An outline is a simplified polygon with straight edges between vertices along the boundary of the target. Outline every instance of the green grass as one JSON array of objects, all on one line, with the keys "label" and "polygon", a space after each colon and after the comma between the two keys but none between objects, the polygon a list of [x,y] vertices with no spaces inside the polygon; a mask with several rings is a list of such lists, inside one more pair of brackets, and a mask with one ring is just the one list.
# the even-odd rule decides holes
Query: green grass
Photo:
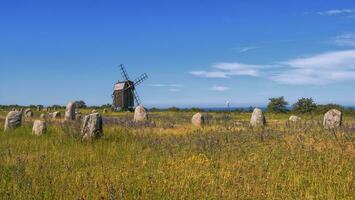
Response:
[{"label": "green grass", "polygon": [[[78,130],[77,126],[54,125],[54,122],[49,122],[48,134],[38,137],[31,134],[31,122],[26,122],[24,127],[3,133],[3,118],[0,118],[0,198],[5,199],[353,199],[355,195],[355,184],[354,179],[355,165],[354,152],[355,132],[346,128],[335,131],[326,131],[320,126],[321,116],[302,116],[314,121],[291,126],[286,123],[288,115],[267,115],[268,127],[253,130],[246,125],[251,114],[233,114],[228,118],[223,114],[212,113],[208,125],[200,129],[191,126],[189,122],[193,113],[165,113],[151,113],[151,120],[156,123],[156,127],[127,127],[113,124],[104,126],[104,138],[91,142],[83,142],[74,135]],[[346,127],[355,125],[355,116],[345,116]],[[128,119],[133,115],[130,113],[109,115]],[[245,125],[239,126],[233,125],[235,121],[241,121]]]}]

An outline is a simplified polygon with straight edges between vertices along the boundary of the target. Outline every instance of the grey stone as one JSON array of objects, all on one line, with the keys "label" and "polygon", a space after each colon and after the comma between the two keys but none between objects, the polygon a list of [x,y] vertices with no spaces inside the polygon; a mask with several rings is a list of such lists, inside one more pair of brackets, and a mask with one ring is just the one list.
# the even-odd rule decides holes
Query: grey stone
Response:
[{"label": "grey stone", "polygon": [[103,135],[103,124],[101,115],[98,113],[94,113],[92,114],[86,115],[83,120],[82,128],[81,129],[81,133],[84,140],[98,139],[99,138]]},{"label": "grey stone", "polygon": [[134,116],[134,120],[135,122],[144,121],[148,119],[148,115],[146,109],[142,106],[140,105],[135,108]]},{"label": "grey stone", "polygon": [[33,117],[34,114],[33,114],[32,110],[28,108],[28,110],[27,108],[24,112],[24,114],[26,118],[30,118]]},{"label": "grey stone", "polygon": [[329,129],[337,128],[341,126],[342,124],[342,115],[341,111],[335,109],[331,109],[324,115],[323,124],[324,128]]},{"label": "grey stone", "polygon": [[76,107],[74,102],[69,102],[66,107],[64,119],[66,120],[64,121],[71,121],[76,119],[75,117],[75,113]]},{"label": "grey stone", "polygon": [[22,124],[22,112],[18,111],[10,111],[7,115],[5,120],[4,129],[4,130],[16,128],[21,126]]},{"label": "grey stone", "polygon": [[56,111],[51,114],[53,119],[57,119],[61,118],[61,113],[58,111]]},{"label": "grey stone", "polygon": [[261,109],[257,108],[256,107],[253,111],[250,122],[251,127],[252,126],[262,126],[266,124],[266,120]]},{"label": "grey stone", "polygon": [[41,119],[46,119],[47,117],[45,113],[42,113],[40,116]]},{"label": "grey stone", "polygon": [[289,120],[290,122],[295,123],[301,121],[301,118],[297,116],[293,115],[292,114],[289,118]]},{"label": "grey stone", "polygon": [[46,133],[46,122],[41,120],[35,120],[33,124],[32,133],[38,136],[43,134]]},{"label": "grey stone", "polygon": [[199,113],[194,114],[191,120],[191,123],[195,126],[200,126],[204,125],[205,121],[205,117],[202,113],[198,112]]}]

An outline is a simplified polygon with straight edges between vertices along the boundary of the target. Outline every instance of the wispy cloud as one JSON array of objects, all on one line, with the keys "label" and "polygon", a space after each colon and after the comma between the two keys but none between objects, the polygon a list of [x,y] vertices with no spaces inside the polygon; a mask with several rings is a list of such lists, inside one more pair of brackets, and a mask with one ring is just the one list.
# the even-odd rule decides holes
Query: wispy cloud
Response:
[{"label": "wispy cloud", "polygon": [[346,50],[344,51],[337,51],[329,52],[307,57],[294,59],[279,63],[285,68],[281,71],[277,72],[273,75],[269,77],[270,79],[280,83],[286,84],[297,85],[316,85],[332,83],[336,82],[343,81],[355,80],[355,50]]},{"label": "wispy cloud", "polygon": [[169,87],[180,88],[185,86],[182,84],[152,84],[149,86],[158,87]]},{"label": "wispy cloud", "polygon": [[262,66],[257,65],[253,65],[238,63],[237,62],[231,63],[221,62],[223,63],[216,63],[211,67],[215,69],[214,70],[208,71],[203,71],[205,70],[199,71],[192,71],[189,73],[195,76],[207,78],[229,78],[232,76],[258,76],[259,74],[259,70]]},{"label": "wispy cloud", "polygon": [[215,91],[226,91],[230,89],[229,87],[215,85],[211,87],[210,90]]},{"label": "wispy cloud", "polygon": [[[230,78],[234,76],[247,76],[265,78],[282,84],[293,85],[318,85],[349,81],[355,81],[355,50],[343,50],[341,51],[334,51],[322,53],[305,57],[296,58],[280,62],[276,62],[276,64],[254,65],[238,63],[239,62],[227,63],[217,63],[211,66],[215,70],[207,71],[194,71],[189,73],[198,77],[215,78]],[[209,89],[219,91],[227,90],[222,86],[215,86]],[[347,39],[352,37],[348,36],[338,37]]]},{"label": "wispy cloud", "polygon": [[239,49],[239,53],[243,53],[253,50],[263,48],[259,46],[247,46],[249,47],[244,47]]},{"label": "wispy cloud", "polygon": [[353,33],[347,33],[349,34],[344,34],[337,36],[331,40],[331,42],[339,46],[355,46],[355,34]]},{"label": "wispy cloud", "polygon": [[322,15],[331,16],[342,15],[346,15],[350,14],[355,13],[355,10],[353,9],[332,9],[334,10],[329,10],[318,12],[317,13],[317,14]]},{"label": "wispy cloud", "polygon": [[170,92],[180,92],[182,90],[175,88],[171,88],[167,90]]}]

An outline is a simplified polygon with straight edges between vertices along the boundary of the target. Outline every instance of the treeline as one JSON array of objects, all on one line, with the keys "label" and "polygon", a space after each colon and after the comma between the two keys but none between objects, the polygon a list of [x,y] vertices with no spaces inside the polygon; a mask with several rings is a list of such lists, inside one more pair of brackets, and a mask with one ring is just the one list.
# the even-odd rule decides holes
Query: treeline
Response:
[{"label": "treeline", "polygon": [[[295,103],[291,105],[287,102],[283,96],[280,97],[270,98],[265,111],[272,113],[284,113],[307,114],[317,114],[324,113],[331,109],[336,109],[341,111],[347,113],[355,114],[354,108],[346,107],[336,104],[318,104],[311,98],[302,98],[298,99]],[[200,112],[209,110],[210,109],[196,108],[198,107],[188,108],[181,108],[175,107],[165,108],[163,109],[154,107],[149,109],[150,112],[160,112],[164,111],[175,112]],[[75,101],[76,107],[80,109],[111,109],[113,105],[109,104],[105,104],[97,106],[87,106],[85,102],[81,100]],[[0,109],[5,110],[26,108],[37,109],[38,107],[42,109],[46,106],[40,105],[35,105],[23,106],[15,104],[16,105],[0,105]],[[228,109],[216,110],[212,111],[219,112],[230,112],[247,113],[253,111],[254,107],[250,107],[248,108]],[[52,109],[56,110],[61,109],[65,109],[65,106],[59,105],[52,105],[45,107]]]},{"label": "treeline", "polygon": [[274,113],[285,113],[290,112],[298,114],[315,114],[324,113],[330,110],[331,109],[336,109],[341,111],[345,113],[350,113],[355,114],[355,110],[354,109],[350,107],[346,107],[336,104],[316,104],[312,98],[301,98],[296,101],[291,107],[291,108],[288,107],[289,103],[287,102],[283,96],[275,98],[269,98],[269,102],[267,106],[267,112]]}]

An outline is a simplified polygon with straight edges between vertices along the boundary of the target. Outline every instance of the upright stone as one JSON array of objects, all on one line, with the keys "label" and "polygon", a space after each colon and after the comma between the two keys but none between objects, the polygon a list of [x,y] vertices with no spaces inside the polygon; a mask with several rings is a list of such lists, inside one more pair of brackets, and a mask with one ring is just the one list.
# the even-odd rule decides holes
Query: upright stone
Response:
[{"label": "upright stone", "polygon": [[201,126],[205,124],[205,118],[203,114],[199,112],[195,114],[194,114],[191,120],[191,123],[195,126]]},{"label": "upright stone", "polygon": [[41,120],[35,120],[33,124],[32,133],[38,136],[42,135],[42,134],[46,133],[46,122]]},{"label": "upright stone", "polygon": [[329,129],[337,128],[341,126],[342,124],[342,115],[341,111],[335,109],[331,109],[324,115],[323,124],[324,128]]},{"label": "upright stone", "polygon": [[142,106],[140,105],[135,108],[134,116],[134,120],[135,122],[144,121],[148,119],[148,115],[146,109]]},{"label": "upright stone", "polygon": [[46,119],[47,118],[45,113],[42,113],[40,116],[41,119]]},{"label": "upright stone", "polygon": [[98,113],[91,113],[93,114],[86,115],[83,120],[82,128],[81,129],[81,133],[83,137],[84,140],[98,139],[99,138],[103,135],[103,128],[102,118],[100,114]]},{"label": "upright stone", "polygon": [[75,108],[76,110],[75,106],[76,107],[74,102],[69,102],[66,107],[64,119],[66,120],[64,121],[71,121],[76,119],[75,116]]},{"label": "upright stone", "polygon": [[53,119],[57,119],[61,118],[61,113],[58,111],[56,111],[51,114]]},{"label": "upright stone", "polygon": [[107,109],[105,109],[107,108],[103,109],[103,113],[107,113]]},{"label": "upright stone", "polygon": [[252,126],[261,126],[265,125],[266,121],[266,120],[261,109],[257,108],[256,107],[253,111],[250,122],[251,127]]},{"label": "upright stone", "polygon": [[30,118],[33,117],[33,113],[31,109],[29,109],[29,108],[25,110],[24,113],[26,118]]},{"label": "upright stone", "polygon": [[7,115],[5,120],[4,129],[4,130],[20,127],[22,124],[22,112],[18,111],[10,111]]},{"label": "upright stone", "polygon": [[299,122],[301,119],[300,117],[293,115],[292,114],[289,118],[289,121],[293,123]]}]

